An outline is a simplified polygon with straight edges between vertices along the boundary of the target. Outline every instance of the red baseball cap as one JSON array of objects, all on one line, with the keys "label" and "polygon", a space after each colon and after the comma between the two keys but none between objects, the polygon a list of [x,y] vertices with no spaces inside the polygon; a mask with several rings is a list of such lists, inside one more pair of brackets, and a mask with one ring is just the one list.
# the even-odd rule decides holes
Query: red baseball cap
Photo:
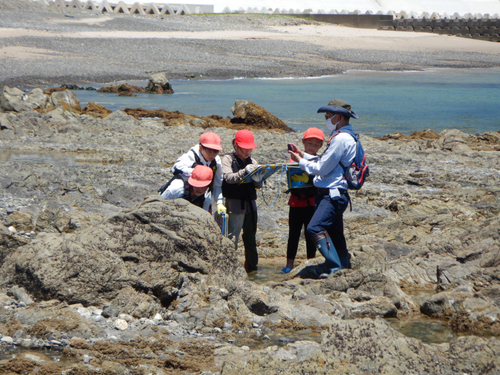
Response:
[{"label": "red baseball cap", "polygon": [[254,141],[254,138],[253,133],[246,129],[242,129],[237,132],[235,136],[235,142],[240,148],[247,149],[253,149],[257,147],[257,146]]},{"label": "red baseball cap", "polygon": [[303,136],[303,140],[313,138],[320,139],[318,140],[324,141],[324,134],[322,130],[318,128],[314,127],[313,127],[306,130]]},{"label": "red baseball cap", "polygon": [[213,175],[213,171],[210,167],[202,165],[197,165],[193,170],[192,175],[189,177],[188,182],[191,186],[198,187],[205,187],[209,185],[212,181]]},{"label": "red baseball cap", "polygon": [[216,134],[212,132],[207,132],[209,133],[204,133],[200,136],[199,143],[204,147],[211,149],[218,150],[222,150],[221,142],[221,138]]}]

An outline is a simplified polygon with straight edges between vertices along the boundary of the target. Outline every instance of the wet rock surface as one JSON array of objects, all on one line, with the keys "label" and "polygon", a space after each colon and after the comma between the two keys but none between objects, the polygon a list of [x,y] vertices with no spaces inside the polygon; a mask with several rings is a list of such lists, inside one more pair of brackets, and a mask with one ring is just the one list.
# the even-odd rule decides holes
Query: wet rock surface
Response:
[{"label": "wet rock surface", "polygon": [[[362,190],[351,194],[352,210],[345,213],[346,234],[354,268],[340,271],[325,280],[316,280],[313,271],[322,258],[305,261],[305,243],[301,241],[296,268],[287,276],[260,285],[249,280],[242,266],[242,252],[236,253],[228,240],[218,234],[218,226],[209,214],[181,200],[163,202],[155,193],[168,177],[176,158],[198,142],[199,135],[208,129],[220,135],[225,152],[230,152],[235,129],[228,127],[212,127],[180,113],[175,123],[166,124],[164,118],[132,116],[121,110],[100,119],[63,105],[48,111],[29,110],[0,112],[0,244],[2,265],[0,269],[0,342],[3,352],[15,355],[0,359],[0,372],[34,371],[37,366],[48,374],[147,373],[165,374],[192,373],[330,373],[473,373],[496,374],[499,367],[500,300],[499,133],[465,134],[455,130],[373,138],[361,135],[372,173]],[[258,244],[261,260],[285,257],[288,228],[287,184],[277,172],[268,180],[259,196]],[[438,319],[464,335],[447,343],[430,345],[398,333],[381,318],[403,318],[421,315]],[[303,134],[254,129],[257,148],[252,155],[262,164],[287,161],[286,144],[299,142]],[[243,338],[259,343],[260,347],[237,344]],[[54,353],[64,359],[56,362]]]}]

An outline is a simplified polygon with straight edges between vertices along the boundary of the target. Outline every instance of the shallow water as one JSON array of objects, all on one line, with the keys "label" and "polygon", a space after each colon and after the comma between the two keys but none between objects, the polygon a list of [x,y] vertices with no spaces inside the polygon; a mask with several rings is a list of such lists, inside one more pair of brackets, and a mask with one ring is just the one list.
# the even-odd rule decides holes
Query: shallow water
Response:
[{"label": "shallow water", "polygon": [[[334,76],[294,79],[256,79],[208,80],[171,80],[175,93],[171,95],[140,94],[136,97],[120,97],[115,94],[98,93],[94,91],[75,90],[75,94],[83,106],[91,100],[114,111],[127,108],[161,109],[202,116],[216,115],[232,117],[231,108],[236,100],[243,99],[256,103],[286,122],[294,130],[302,131],[312,126],[323,127],[325,116],[315,113],[319,107],[327,104],[330,99],[341,98],[351,103],[360,120],[352,121],[358,131],[368,135],[379,136],[399,131],[407,135],[419,130],[432,129],[439,133],[444,129],[455,128],[471,134],[500,130],[500,107],[497,102],[500,95],[500,69],[437,69],[418,72],[390,72],[356,71]],[[145,87],[146,81],[129,81],[128,83]]]}]

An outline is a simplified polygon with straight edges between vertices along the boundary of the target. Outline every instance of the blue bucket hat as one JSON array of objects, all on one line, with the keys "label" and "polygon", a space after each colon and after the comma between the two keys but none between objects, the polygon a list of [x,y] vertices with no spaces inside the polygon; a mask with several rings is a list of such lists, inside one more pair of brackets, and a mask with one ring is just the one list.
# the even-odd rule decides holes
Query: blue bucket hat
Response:
[{"label": "blue bucket hat", "polygon": [[346,109],[346,108],[334,105],[328,105],[322,107],[318,109],[317,113],[327,112],[331,112],[336,114],[340,114],[345,116],[350,117],[357,119],[358,119],[358,116],[353,112]]}]

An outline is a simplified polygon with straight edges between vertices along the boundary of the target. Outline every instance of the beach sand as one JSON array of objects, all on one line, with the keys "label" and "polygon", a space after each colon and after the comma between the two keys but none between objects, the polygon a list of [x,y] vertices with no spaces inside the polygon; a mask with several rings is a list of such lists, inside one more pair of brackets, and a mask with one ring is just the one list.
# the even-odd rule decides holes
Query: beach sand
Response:
[{"label": "beach sand", "polygon": [[500,66],[500,43],[426,33],[418,33],[352,28],[287,17],[271,17],[259,15],[169,16],[164,17],[123,15],[105,16],[79,11],[75,14],[63,14],[46,7],[44,12],[23,13],[4,11],[0,16],[0,84],[27,88],[31,87],[67,84],[101,83],[119,80],[146,79],[152,72],[166,71],[173,80],[188,77],[202,78],[265,77],[296,77],[338,74],[348,70],[417,70],[439,67],[463,68]]}]

